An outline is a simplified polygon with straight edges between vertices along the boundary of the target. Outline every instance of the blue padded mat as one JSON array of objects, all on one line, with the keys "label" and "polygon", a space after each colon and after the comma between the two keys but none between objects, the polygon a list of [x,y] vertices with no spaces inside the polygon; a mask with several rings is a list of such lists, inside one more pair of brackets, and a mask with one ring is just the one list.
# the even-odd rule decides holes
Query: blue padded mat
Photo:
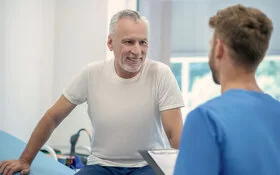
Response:
[{"label": "blue padded mat", "polygon": [[[33,162],[31,166],[31,168],[30,175],[74,175],[75,171],[64,165],[58,162],[51,157],[48,156],[43,153],[39,152]],[[27,144],[17,138],[5,132],[0,130],[0,141],[1,139],[0,148],[0,162],[4,160],[14,159],[18,159],[24,149],[26,145]],[[14,174],[19,175],[19,173]]]}]

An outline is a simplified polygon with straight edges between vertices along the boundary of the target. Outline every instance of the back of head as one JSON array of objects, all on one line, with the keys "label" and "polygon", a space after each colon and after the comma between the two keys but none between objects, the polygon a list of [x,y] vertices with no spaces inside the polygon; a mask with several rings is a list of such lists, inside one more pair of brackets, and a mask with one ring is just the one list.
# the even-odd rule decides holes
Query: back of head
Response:
[{"label": "back of head", "polygon": [[114,15],[112,17],[110,22],[109,33],[110,35],[114,33],[116,28],[116,25],[119,20],[123,18],[129,18],[135,21],[139,20],[143,20],[147,25],[148,28],[148,23],[147,19],[143,16],[141,16],[138,12],[128,9],[124,9],[126,10],[122,10],[118,12]]},{"label": "back of head", "polygon": [[245,67],[250,70],[255,70],[256,68],[263,59],[269,46],[269,41],[272,33],[273,27],[272,21],[262,12],[255,8],[245,7],[241,5],[235,5],[218,11],[216,15],[210,18],[209,23],[210,27],[214,28],[215,35],[225,42],[225,43],[230,49],[230,56],[236,64],[241,65]]}]

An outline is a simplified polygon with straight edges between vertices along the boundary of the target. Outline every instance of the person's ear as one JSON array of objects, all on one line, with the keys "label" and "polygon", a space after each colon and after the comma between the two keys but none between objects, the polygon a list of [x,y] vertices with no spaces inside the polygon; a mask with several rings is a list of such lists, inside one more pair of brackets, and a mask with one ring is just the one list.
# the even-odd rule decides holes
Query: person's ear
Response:
[{"label": "person's ear", "polygon": [[218,39],[216,39],[216,45],[215,52],[216,50],[215,55],[216,53],[215,57],[218,59],[219,59],[223,58],[225,50],[224,46],[225,48],[225,46],[222,40]]},{"label": "person's ear", "polygon": [[110,35],[108,36],[107,45],[110,51],[114,50],[113,49],[113,43],[112,45],[113,41],[112,36]]}]

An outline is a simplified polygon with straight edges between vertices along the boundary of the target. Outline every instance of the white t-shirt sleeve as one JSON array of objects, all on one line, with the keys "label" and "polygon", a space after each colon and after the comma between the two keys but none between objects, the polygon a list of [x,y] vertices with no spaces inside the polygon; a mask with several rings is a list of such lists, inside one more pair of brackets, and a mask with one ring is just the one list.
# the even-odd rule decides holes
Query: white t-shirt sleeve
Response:
[{"label": "white t-shirt sleeve", "polygon": [[78,75],[74,77],[70,83],[65,89],[63,93],[63,94],[67,100],[69,100],[72,104],[76,104],[77,105],[83,103],[87,100],[88,92],[88,78],[89,66],[88,66],[81,71]]},{"label": "white t-shirt sleeve", "polygon": [[172,72],[168,66],[164,67],[163,67],[164,72],[162,74],[160,78],[159,85],[158,98],[159,96],[159,110],[162,111],[176,108],[185,106],[184,105],[184,103],[181,92],[178,85],[176,80]]}]

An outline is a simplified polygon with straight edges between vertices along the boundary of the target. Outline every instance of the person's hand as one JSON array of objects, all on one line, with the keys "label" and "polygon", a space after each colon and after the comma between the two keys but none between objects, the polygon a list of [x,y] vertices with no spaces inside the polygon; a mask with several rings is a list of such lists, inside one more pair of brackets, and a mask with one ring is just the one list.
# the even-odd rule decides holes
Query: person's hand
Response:
[{"label": "person's hand", "polygon": [[20,172],[20,175],[25,175],[29,174],[30,170],[30,164],[27,162],[23,160],[6,160],[8,161],[4,161],[0,162],[0,174],[5,175],[13,175],[13,173]]}]

